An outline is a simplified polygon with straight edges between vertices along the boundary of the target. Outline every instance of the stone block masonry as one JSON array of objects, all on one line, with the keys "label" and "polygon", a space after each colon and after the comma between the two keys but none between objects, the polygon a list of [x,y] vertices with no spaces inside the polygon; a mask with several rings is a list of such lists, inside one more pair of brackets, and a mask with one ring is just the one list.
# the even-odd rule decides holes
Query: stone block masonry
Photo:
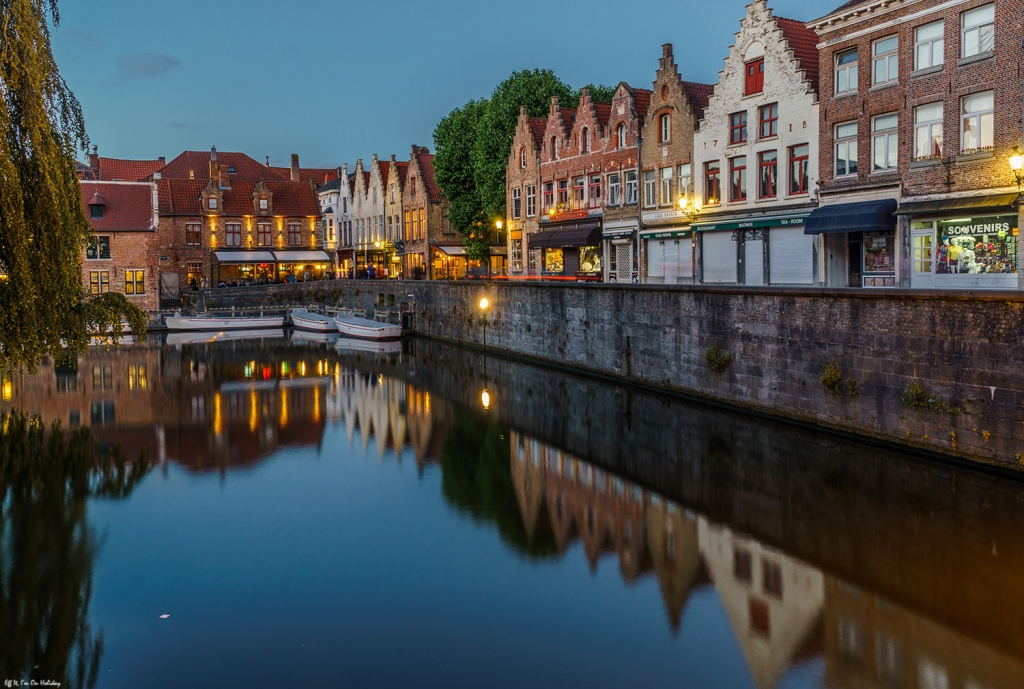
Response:
[{"label": "stone block masonry", "polygon": [[[415,332],[446,341],[482,346],[485,319],[477,304],[486,295],[491,305],[486,315],[488,349],[590,372],[983,463],[1022,469],[1024,454],[1024,298],[1018,293],[962,293],[840,290],[537,284],[533,283],[338,281],[207,292],[209,303],[224,306],[327,303],[371,309],[381,300],[409,303],[416,313]],[[713,372],[705,354],[717,344],[729,361],[720,373]],[[821,379],[830,362],[835,362],[831,392]]]}]

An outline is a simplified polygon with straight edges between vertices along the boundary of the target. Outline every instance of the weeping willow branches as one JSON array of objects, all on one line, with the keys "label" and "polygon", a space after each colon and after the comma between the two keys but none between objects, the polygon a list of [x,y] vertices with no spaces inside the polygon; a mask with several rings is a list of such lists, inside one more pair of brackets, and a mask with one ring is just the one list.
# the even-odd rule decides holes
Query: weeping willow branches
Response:
[{"label": "weeping willow branches", "polygon": [[145,317],[125,299],[105,299],[94,303],[87,299],[82,286],[80,260],[90,230],[81,205],[80,189],[75,170],[74,154],[88,145],[81,106],[60,75],[51,50],[50,23],[59,24],[57,0],[0,0],[0,231],[0,370],[23,366],[33,369],[45,353],[60,359],[76,354],[88,345],[88,332],[98,328],[97,320],[119,324],[122,317],[142,326]]}]

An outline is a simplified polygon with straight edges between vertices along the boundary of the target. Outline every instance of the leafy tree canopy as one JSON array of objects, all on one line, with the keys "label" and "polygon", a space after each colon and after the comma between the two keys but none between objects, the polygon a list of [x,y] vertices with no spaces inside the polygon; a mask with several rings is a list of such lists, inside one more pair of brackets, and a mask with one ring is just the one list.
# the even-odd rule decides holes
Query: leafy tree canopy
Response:
[{"label": "leafy tree canopy", "polygon": [[125,300],[110,297],[88,301],[82,285],[80,260],[90,229],[83,211],[74,155],[89,145],[80,105],[60,75],[51,51],[49,23],[59,24],[57,0],[0,0],[0,306],[0,371],[24,365],[33,370],[45,353],[61,359],[74,355],[88,344],[88,332],[113,323],[119,331],[121,319],[126,317],[138,335],[145,332],[145,314]]},{"label": "leafy tree canopy", "polygon": [[473,151],[475,146],[477,127],[488,104],[486,100],[475,100],[455,109],[438,124],[434,133],[435,156],[434,161],[435,179],[450,203],[449,220],[453,228],[465,237],[474,226],[483,222],[484,216],[475,180],[473,164]]}]

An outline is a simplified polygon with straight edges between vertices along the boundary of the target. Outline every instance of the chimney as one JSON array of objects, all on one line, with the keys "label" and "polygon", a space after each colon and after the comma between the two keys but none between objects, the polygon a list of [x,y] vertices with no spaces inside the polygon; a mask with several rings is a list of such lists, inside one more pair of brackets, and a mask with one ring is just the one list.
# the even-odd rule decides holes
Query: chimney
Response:
[{"label": "chimney", "polygon": [[158,156],[158,162],[165,165],[166,164],[166,160],[164,156],[160,156],[159,158]]},{"label": "chimney", "polygon": [[300,174],[299,159],[298,154],[291,154],[291,160],[290,177],[291,181],[299,181],[301,176]]},{"label": "chimney", "polygon": [[270,163],[269,156],[266,156],[265,161],[266,159],[266,164],[265,162],[266,167],[270,167]]},{"label": "chimney", "polygon": [[209,171],[209,178],[212,180],[219,180],[220,176],[216,147],[212,147],[211,149]]},{"label": "chimney", "polygon": [[99,146],[95,145],[92,147],[92,151],[89,157],[89,162],[90,166],[96,174],[96,178],[99,179],[99,164],[98,147]]}]

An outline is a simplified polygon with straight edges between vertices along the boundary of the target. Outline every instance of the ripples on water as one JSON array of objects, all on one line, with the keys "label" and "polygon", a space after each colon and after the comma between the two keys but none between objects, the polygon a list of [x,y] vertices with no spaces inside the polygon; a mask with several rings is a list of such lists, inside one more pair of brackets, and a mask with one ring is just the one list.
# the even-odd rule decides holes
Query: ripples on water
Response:
[{"label": "ripples on water", "polygon": [[58,448],[26,439],[9,420],[0,447],[0,679],[62,680],[65,686],[137,687],[298,685],[367,686],[907,687],[975,689],[1024,686],[1022,485],[809,432],[415,340],[398,353],[366,352],[319,343],[265,339],[92,350],[74,366],[44,365],[38,375],[0,379],[1,410],[19,409],[47,423],[88,430]]}]

